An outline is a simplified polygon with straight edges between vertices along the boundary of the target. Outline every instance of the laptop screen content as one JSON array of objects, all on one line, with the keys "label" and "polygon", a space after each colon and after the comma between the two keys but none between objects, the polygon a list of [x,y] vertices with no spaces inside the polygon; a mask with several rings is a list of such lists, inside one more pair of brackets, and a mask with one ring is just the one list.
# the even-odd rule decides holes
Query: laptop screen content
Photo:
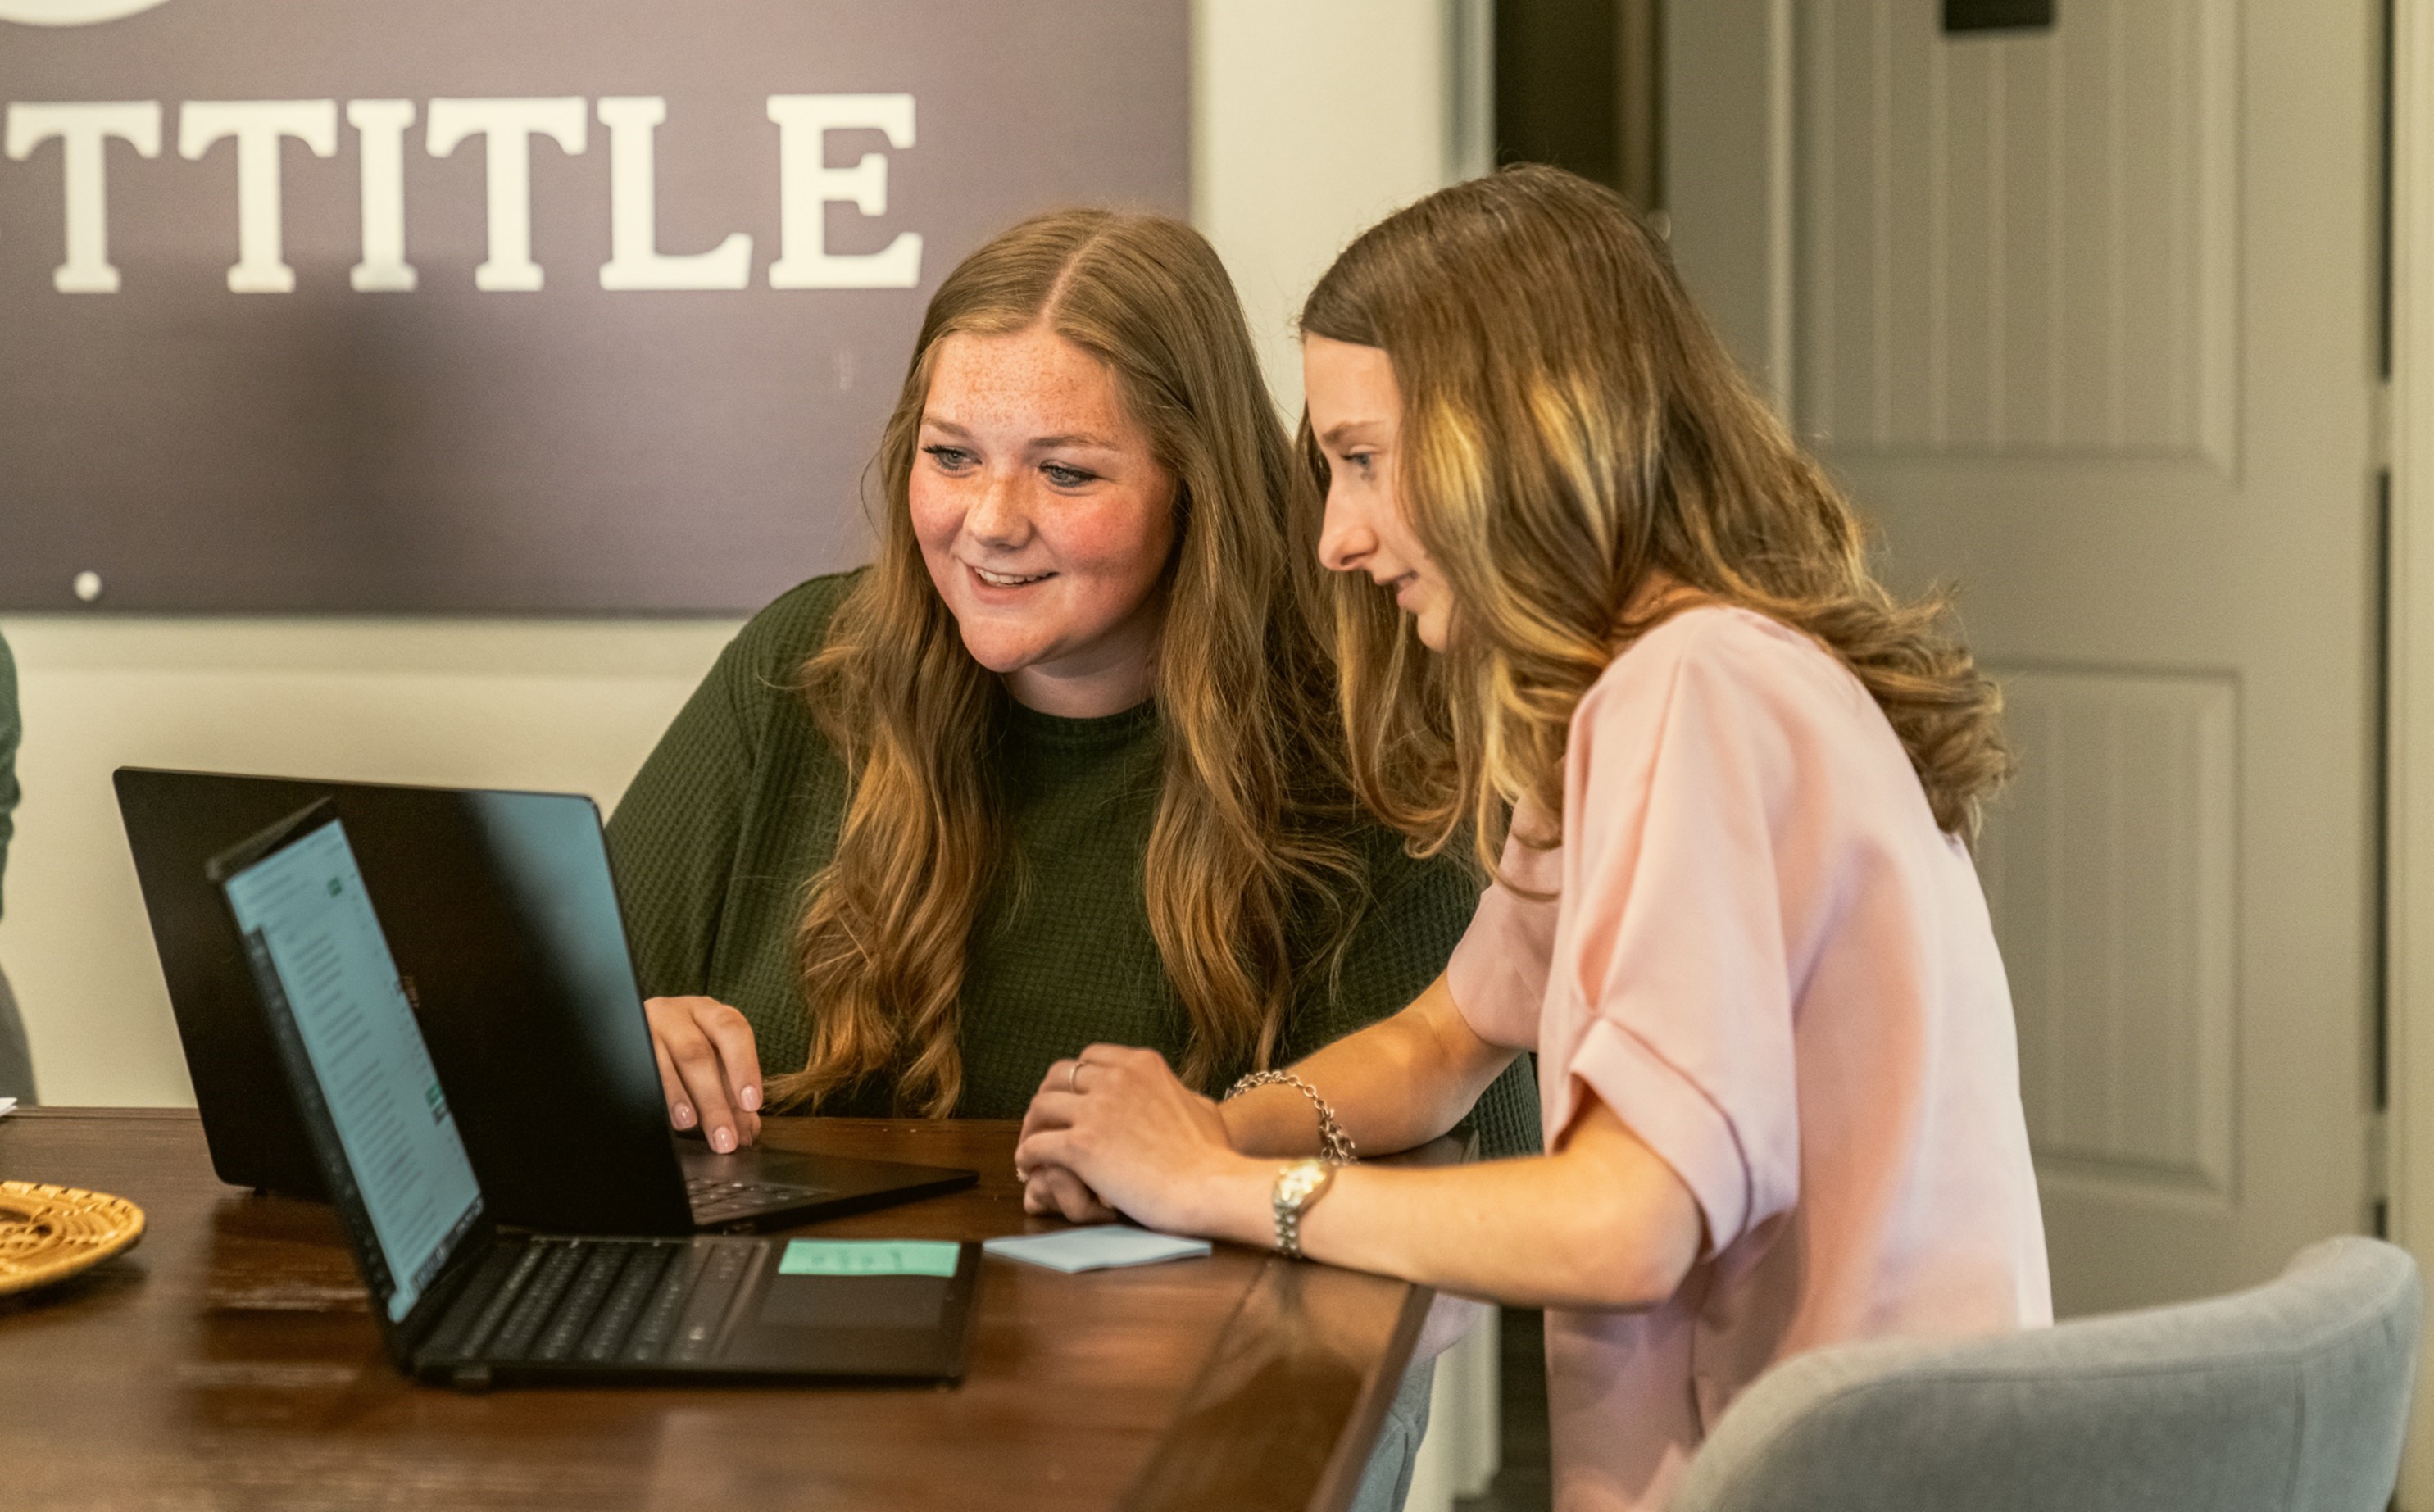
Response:
[{"label": "laptop screen content", "polygon": [[404,1317],[482,1210],[476,1178],[342,827],[333,820],[227,880],[224,887],[266,994],[275,990],[285,1005],[271,1005],[272,1016],[291,1018],[378,1243],[390,1286],[386,1308],[391,1322]]}]

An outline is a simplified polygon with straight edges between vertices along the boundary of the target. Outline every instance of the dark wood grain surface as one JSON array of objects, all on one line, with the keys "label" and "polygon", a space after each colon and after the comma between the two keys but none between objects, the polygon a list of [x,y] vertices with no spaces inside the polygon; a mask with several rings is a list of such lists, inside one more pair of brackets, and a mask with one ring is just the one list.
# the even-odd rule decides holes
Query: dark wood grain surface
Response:
[{"label": "dark wood grain surface", "polygon": [[[1424,1289],[1221,1245],[1209,1260],[1069,1276],[990,1258],[985,1264],[967,1381],[957,1387],[529,1389],[473,1396],[408,1383],[385,1358],[333,1216],[319,1205],[248,1194],[214,1179],[195,1116],[164,1110],[32,1109],[0,1119],[0,1176],[113,1192],[145,1208],[149,1228],[138,1247],[62,1285],[0,1302],[0,1505],[12,1509],[652,1508],[1340,1508],[1349,1498],[1430,1297]],[[1011,1168],[1013,1124],[771,1119],[763,1138],[784,1147],[979,1169],[974,1190],[805,1228],[833,1235],[976,1239],[1055,1226],[1024,1216]]]}]

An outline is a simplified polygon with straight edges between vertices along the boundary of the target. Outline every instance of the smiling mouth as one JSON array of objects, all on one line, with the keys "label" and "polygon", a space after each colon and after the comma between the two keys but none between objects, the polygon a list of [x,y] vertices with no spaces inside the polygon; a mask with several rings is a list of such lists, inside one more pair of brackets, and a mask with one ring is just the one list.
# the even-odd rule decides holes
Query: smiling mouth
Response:
[{"label": "smiling mouth", "polygon": [[1051,573],[1021,575],[994,572],[975,564],[966,563],[972,574],[986,585],[998,587],[1020,587],[1044,580],[1054,575]]}]

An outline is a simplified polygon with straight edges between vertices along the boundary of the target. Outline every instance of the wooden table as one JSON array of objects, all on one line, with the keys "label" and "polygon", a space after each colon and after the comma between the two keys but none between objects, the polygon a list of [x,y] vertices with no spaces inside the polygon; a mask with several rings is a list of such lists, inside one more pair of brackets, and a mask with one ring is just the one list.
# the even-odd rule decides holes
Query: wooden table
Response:
[{"label": "wooden table", "polygon": [[[110,1191],[140,1204],[149,1226],[137,1248],[61,1285],[0,1302],[0,1506],[22,1509],[396,1507],[580,1509],[714,1507],[726,1512],[793,1508],[1341,1508],[1350,1498],[1431,1298],[1424,1288],[1222,1245],[1209,1260],[1069,1276],[990,1258],[985,1263],[967,1379],[959,1387],[529,1389],[473,1396],[408,1383],[385,1357],[334,1218],[321,1205],[249,1194],[215,1181],[195,1115],[183,1111],[37,1108],[0,1118],[0,1177]],[[974,1239],[1055,1226],[1024,1216],[1011,1168],[1014,1124],[769,1119],[763,1139],[780,1147],[977,1168],[974,1190],[805,1228],[823,1234]]]}]

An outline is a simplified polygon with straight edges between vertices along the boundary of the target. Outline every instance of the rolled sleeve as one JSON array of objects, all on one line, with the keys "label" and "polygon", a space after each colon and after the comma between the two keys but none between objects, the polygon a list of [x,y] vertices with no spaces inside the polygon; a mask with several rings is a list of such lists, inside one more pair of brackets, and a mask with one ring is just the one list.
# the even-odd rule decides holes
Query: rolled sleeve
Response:
[{"label": "rolled sleeve", "polygon": [[1602,1017],[1591,1024],[1568,1066],[1569,1074],[1626,1122],[1633,1133],[1683,1180],[1701,1209],[1711,1246],[1720,1249],[1745,1229],[1753,1207],[1751,1175],[1730,1119],[1698,1084],[1620,1023]]}]

